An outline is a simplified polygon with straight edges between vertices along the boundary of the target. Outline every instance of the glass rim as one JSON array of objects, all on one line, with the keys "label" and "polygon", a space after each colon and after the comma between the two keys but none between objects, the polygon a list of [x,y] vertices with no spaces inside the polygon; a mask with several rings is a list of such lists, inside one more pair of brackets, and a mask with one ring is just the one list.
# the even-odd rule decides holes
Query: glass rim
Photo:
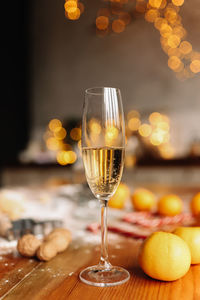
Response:
[{"label": "glass rim", "polygon": [[102,95],[105,93],[103,92],[105,88],[111,89],[115,89],[117,93],[121,94],[120,93],[120,89],[115,87],[106,87],[98,86],[96,87],[88,88],[85,90],[85,94],[92,95]]}]

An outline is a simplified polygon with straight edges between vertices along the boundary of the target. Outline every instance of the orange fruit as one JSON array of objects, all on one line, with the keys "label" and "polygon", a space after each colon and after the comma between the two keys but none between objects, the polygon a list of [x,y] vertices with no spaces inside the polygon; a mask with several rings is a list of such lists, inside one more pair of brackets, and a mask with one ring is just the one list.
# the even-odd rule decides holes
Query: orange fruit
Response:
[{"label": "orange fruit", "polygon": [[155,199],[155,195],[150,191],[146,189],[142,188],[137,188],[131,198],[131,200],[135,210],[140,211],[151,211],[155,206],[156,201]]},{"label": "orange fruit", "polygon": [[115,193],[108,202],[108,206],[114,208],[120,209],[124,207],[126,201],[129,197],[130,196],[130,192],[129,188],[126,184],[122,183],[120,183]]},{"label": "orange fruit", "polygon": [[199,215],[200,213],[200,192],[198,192],[193,198],[190,204],[190,206],[191,210],[194,215]]},{"label": "orange fruit", "polygon": [[186,274],[190,267],[191,261],[191,256],[189,248],[185,241],[176,235],[171,233],[163,232],[154,232],[150,237],[146,239],[140,251],[139,260],[140,265],[144,272],[151,277],[155,279],[166,281],[172,281],[176,280],[180,278]]},{"label": "orange fruit", "polygon": [[191,264],[199,264],[200,262],[200,227],[179,227],[175,230],[174,234],[178,235],[180,237],[186,242],[189,247],[191,254]]},{"label": "orange fruit", "polygon": [[173,194],[169,194],[169,195],[164,196],[159,200],[158,205],[158,213],[165,216],[173,216],[177,215],[181,213],[183,209],[183,203],[179,196]]}]

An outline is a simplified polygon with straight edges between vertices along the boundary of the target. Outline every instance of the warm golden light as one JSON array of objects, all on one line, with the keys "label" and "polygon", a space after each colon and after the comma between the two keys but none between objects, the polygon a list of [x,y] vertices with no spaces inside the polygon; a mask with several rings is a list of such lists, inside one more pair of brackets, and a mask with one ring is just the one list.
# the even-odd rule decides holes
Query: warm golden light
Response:
[{"label": "warm golden light", "polygon": [[168,44],[171,48],[175,48],[179,46],[180,42],[180,37],[176,35],[172,34],[173,35],[169,36],[168,40]]},{"label": "warm golden light", "polygon": [[169,48],[168,51],[168,56],[175,56],[180,58],[181,57],[181,53],[179,49],[180,48]]},{"label": "warm golden light", "polygon": [[167,4],[167,0],[162,0],[161,4],[159,8],[160,9],[164,9],[165,8]]},{"label": "warm golden light", "polygon": [[119,33],[123,32],[125,28],[125,24],[123,20],[119,19],[115,20],[112,22],[112,28],[113,32],[118,33]]},{"label": "warm golden light", "polygon": [[64,5],[65,11],[68,12],[69,10],[69,9],[73,8],[77,8],[77,1],[71,0],[67,1],[66,1]]},{"label": "warm golden light", "polygon": [[58,152],[56,157],[57,161],[59,164],[64,166],[64,165],[76,163],[74,162],[77,160],[77,156],[75,152],[70,150],[71,151],[60,151]]},{"label": "warm golden light", "polygon": [[77,141],[81,139],[81,129],[79,128],[74,128],[70,131],[70,135],[71,139]]},{"label": "warm golden light", "polygon": [[53,137],[51,137],[46,140],[46,145],[48,149],[54,151],[59,150],[60,146],[60,142],[55,138]]},{"label": "warm golden light", "polygon": [[192,50],[192,46],[188,41],[185,41],[181,42],[181,43],[179,47],[181,53],[185,55],[190,53]]},{"label": "warm golden light", "polygon": [[68,164],[72,164],[76,161],[77,157],[76,153],[73,151],[65,151],[64,155],[64,159],[67,165]]},{"label": "warm golden light", "polygon": [[164,15],[166,19],[169,23],[174,24],[176,22],[177,18],[177,14],[175,10],[173,8],[167,7],[165,11]]},{"label": "warm golden light", "polygon": [[157,146],[163,143],[163,132],[159,130],[155,130],[152,134],[150,138],[150,142],[155,146]]},{"label": "warm golden light", "polygon": [[118,135],[119,132],[117,128],[113,126],[111,126],[107,128],[106,130],[105,139],[107,144],[108,142],[108,144],[112,142],[112,141],[117,139]]},{"label": "warm golden light", "polygon": [[68,151],[59,151],[57,154],[56,158],[58,163],[61,165],[67,165],[67,163],[65,159],[65,153]]},{"label": "warm golden light", "polygon": [[151,23],[155,22],[156,18],[160,17],[158,16],[160,15],[158,10],[156,9],[150,9],[146,12],[145,16],[145,20],[149,22],[153,22]]},{"label": "warm golden light", "polygon": [[137,12],[141,13],[145,13],[147,5],[145,1],[137,1],[136,6],[136,8],[135,8]]},{"label": "warm golden light", "polygon": [[99,135],[101,132],[101,126],[98,120],[94,119],[91,119],[89,123],[89,125],[90,131],[94,134]]},{"label": "warm golden light", "polygon": [[172,159],[175,155],[175,151],[173,147],[169,144],[164,144],[159,146],[159,150],[161,155],[164,159]]},{"label": "warm golden light", "polygon": [[162,36],[166,38],[167,38],[172,34],[172,30],[171,26],[170,26],[167,24],[162,24],[160,30],[161,37]]},{"label": "warm golden light", "polygon": [[184,0],[172,0],[172,3],[177,6],[182,6],[184,2]]},{"label": "warm golden light", "polygon": [[139,130],[139,132],[142,137],[146,137],[150,136],[150,135],[152,131],[152,129],[150,125],[148,124],[142,124],[139,128],[138,132]]},{"label": "warm golden light", "polygon": [[149,4],[154,8],[159,8],[161,6],[162,0],[149,0]]},{"label": "warm golden light", "polygon": [[133,168],[135,166],[136,162],[136,156],[128,154],[126,154],[125,159],[125,167],[128,168]]},{"label": "warm golden light", "polygon": [[53,132],[59,130],[62,126],[62,124],[60,120],[56,119],[52,119],[49,123],[49,125],[48,125],[50,130]]},{"label": "warm golden light", "polygon": [[135,110],[132,110],[128,112],[127,117],[128,120],[132,118],[138,118],[139,120],[140,116],[140,113],[139,112]]},{"label": "warm golden light", "polygon": [[141,121],[136,117],[131,118],[128,122],[128,128],[132,131],[137,131],[141,123]]},{"label": "warm golden light", "polygon": [[161,17],[157,17],[155,20],[154,25],[156,29],[160,30],[163,25],[167,25],[167,23],[166,19],[165,19]]},{"label": "warm golden light", "polygon": [[100,30],[105,30],[107,29],[109,24],[109,20],[108,17],[104,16],[100,16],[96,18],[96,27]]},{"label": "warm golden light", "polygon": [[162,115],[158,112],[154,112],[150,114],[149,119],[149,120],[152,125],[156,125],[157,123],[162,121]]},{"label": "warm golden light", "polygon": [[66,137],[67,133],[66,131],[63,127],[61,128],[60,129],[55,131],[54,134],[55,138],[59,140],[62,140]]},{"label": "warm golden light", "polygon": [[169,130],[169,123],[164,121],[162,121],[158,123],[157,126],[158,128],[164,131],[168,132]]},{"label": "warm golden light", "polygon": [[190,65],[190,68],[193,73],[199,73],[200,71],[200,60],[193,60]]},{"label": "warm golden light", "polygon": [[79,8],[78,7],[76,8],[69,8],[68,13],[68,18],[71,20],[75,20],[79,19],[81,13]]},{"label": "warm golden light", "polygon": [[168,63],[169,68],[173,69],[171,70],[176,70],[180,67],[181,63],[181,60],[176,56],[171,56],[170,58],[169,56]]},{"label": "warm golden light", "polygon": [[173,34],[174,34],[180,38],[181,39],[183,39],[184,38],[186,34],[186,30],[180,25],[176,26],[173,28]]}]

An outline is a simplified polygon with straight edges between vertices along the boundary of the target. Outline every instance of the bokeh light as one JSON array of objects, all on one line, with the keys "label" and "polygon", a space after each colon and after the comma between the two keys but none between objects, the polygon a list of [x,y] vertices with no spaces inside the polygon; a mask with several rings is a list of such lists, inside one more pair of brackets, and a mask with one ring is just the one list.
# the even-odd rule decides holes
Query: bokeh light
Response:
[{"label": "bokeh light", "polygon": [[150,114],[149,119],[149,120],[152,125],[156,125],[158,123],[162,121],[162,115],[158,112],[154,112]]},{"label": "bokeh light", "polygon": [[172,3],[177,6],[182,6],[184,4],[184,0],[172,0]]},{"label": "bokeh light", "polygon": [[160,8],[162,1],[163,0],[149,0],[149,4],[154,8]]},{"label": "bokeh light", "polygon": [[113,142],[113,141],[117,139],[119,132],[117,128],[113,126],[111,126],[106,129],[105,138],[107,144],[109,144]]},{"label": "bokeh light", "polygon": [[138,118],[139,120],[140,116],[140,113],[139,112],[135,110],[132,110],[128,112],[127,117],[128,120],[132,118]]},{"label": "bokeh light", "polygon": [[137,131],[141,123],[140,119],[136,117],[132,117],[134,118],[129,119],[128,124],[128,128],[132,131]]},{"label": "bokeh light", "polygon": [[112,24],[112,28],[113,32],[118,33],[119,33],[123,32],[125,28],[125,24],[123,20],[119,19],[117,19],[113,21]]},{"label": "bokeh light", "polygon": [[200,60],[193,60],[190,65],[190,68],[193,73],[197,73],[200,72]]},{"label": "bokeh light", "polygon": [[77,8],[77,1],[73,0],[68,0],[70,1],[66,1],[64,5],[64,7],[66,12],[69,12],[71,8]]},{"label": "bokeh light", "polygon": [[174,34],[173,34],[169,36],[168,40],[168,44],[171,48],[175,48],[179,46],[181,39],[180,41],[180,37]]},{"label": "bokeh light", "polygon": [[179,48],[181,53],[185,55],[190,53],[192,50],[192,45],[187,41],[182,41],[180,44]]},{"label": "bokeh light", "polygon": [[152,129],[150,125],[149,124],[145,124],[145,123],[140,126],[138,132],[139,130],[139,134],[143,137],[147,137],[150,136],[150,135],[152,131]]},{"label": "bokeh light", "polygon": [[60,143],[57,139],[53,137],[49,137],[46,141],[46,145],[49,150],[55,151],[60,149]]},{"label": "bokeh light", "polygon": [[73,128],[70,132],[70,136],[72,140],[77,141],[81,139],[81,129],[79,128]]},{"label": "bokeh light", "polygon": [[56,119],[52,119],[49,123],[48,128],[49,126],[49,128],[52,132],[57,131],[62,127],[62,124],[60,120]]},{"label": "bokeh light", "polygon": [[169,56],[168,63],[169,68],[173,70],[177,70],[180,66],[181,64],[181,60],[176,56],[171,56],[170,58]]},{"label": "bokeh light", "polygon": [[70,8],[68,11],[68,18],[71,20],[75,20],[79,19],[81,13],[79,8],[78,7],[76,8]]},{"label": "bokeh light", "polygon": [[108,17],[104,16],[100,16],[96,18],[96,27],[100,30],[105,30],[107,29],[109,24],[109,20]]},{"label": "bokeh light", "polygon": [[62,140],[66,137],[67,133],[65,129],[66,128],[61,127],[63,128],[59,128],[61,129],[55,131],[54,134],[55,138],[59,140]]},{"label": "bokeh light", "polygon": [[158,10],[156,9],[150,9],[145,13],[145,17],[146,21],[153,23],[159,16],[160,15]]},{"label": "bokeh light", "polygon": [[101,126],[99,121],[93,118],[93,119],[90,120],[89,124],[89,128],[91,132],[92,133],[98,135],[101,133]]},{"label": "bokeh light", "polygon": [[155,20],[154,25],[156,29],[160,30],[161,29],[163,25],[167,25],[167,23],[166,19],[165,19],[161,17],[157,17]]}]

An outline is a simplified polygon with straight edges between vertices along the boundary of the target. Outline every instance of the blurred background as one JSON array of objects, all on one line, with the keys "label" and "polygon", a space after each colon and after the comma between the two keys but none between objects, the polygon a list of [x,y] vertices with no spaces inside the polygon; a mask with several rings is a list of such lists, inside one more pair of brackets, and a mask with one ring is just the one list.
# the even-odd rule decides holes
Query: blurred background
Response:
[{"label": "blurred background", "polygon": [[[108,1],[44,0],[25,1],[21,0],[16,2],[3,4],[5,20],[3,28],[3,73],[2,96],[0,104],[0,127],[1,131],[0,170],[1,185],[7,185],[40,182],[42,175],[45,180],[52,176],[62,181],[73,180],[78,182],[83,180],[83,170],[80,149],[82,104],[85,89],[94,86],[106,86],[119,87],[122,93],[126,122],[127,151],[125,165],[128,174],[133,171],[138,180],[160,181],[162,172],[162,181],[174,182],[175,175],[177,182],[189,181],[200,184],[200,94],[199,90],[200,80],[200,2],[196,0],[187,1],[181,0],[112,0]],[[91,124],[95,136],[99,129],[95,118]],[[161,172],[154,175],[155,169]]]}]

